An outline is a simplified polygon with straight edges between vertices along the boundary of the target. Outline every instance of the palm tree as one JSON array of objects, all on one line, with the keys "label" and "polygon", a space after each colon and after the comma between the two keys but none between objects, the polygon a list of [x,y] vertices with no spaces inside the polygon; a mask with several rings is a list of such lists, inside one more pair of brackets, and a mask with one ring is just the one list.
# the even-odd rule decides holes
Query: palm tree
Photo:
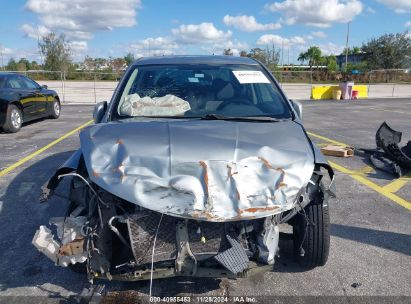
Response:
[{"label": "palm tree", "polygon": [[306,54],[307,58],[309,61],[310,71],[314,65],[318,65],[321,59],[321,51],[318,46],[313,46],[309,48],[305,54]]},{"label": "palm tree", "polygon": [[301,52],[303,53],[300,53],[297,59],[299,62],[300,60],[303,65],[304,63],[308,58],[307,53],[305,52]]}]

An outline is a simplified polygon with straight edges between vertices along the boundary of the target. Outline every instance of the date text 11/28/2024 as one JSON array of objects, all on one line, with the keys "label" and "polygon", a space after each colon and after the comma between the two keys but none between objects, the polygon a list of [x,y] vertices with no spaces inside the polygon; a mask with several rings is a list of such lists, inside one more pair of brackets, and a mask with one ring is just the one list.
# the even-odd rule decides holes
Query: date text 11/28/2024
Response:
[{"label": "date text 11/28/2024", "polygon": [[193,297],[189,296],[174,296],[170,297],[150,297],[150,302],[153,303],[211,303],[259,303],[255,297],[243,296],[234,296],[230,297],[222,296],[197,296]]}]

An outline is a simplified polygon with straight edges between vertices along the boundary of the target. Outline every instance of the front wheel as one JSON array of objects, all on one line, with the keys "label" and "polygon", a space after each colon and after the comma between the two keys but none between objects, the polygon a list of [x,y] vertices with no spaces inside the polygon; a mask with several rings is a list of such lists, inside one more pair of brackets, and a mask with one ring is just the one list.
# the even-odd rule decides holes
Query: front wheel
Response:
[{"label": "front wheel", "polygon": [[312,202],[299,213],[295,217],[295,221],[293,227],[293,232],[295,256],[300,265],[307,269],[311,269],[320,266],[324,266],[328,260],[330,241],[330,220],[328,202]]},{"label": "front wheel", "polygon": [[51,113],[50,118],[55,119],[59,118],[61,111],[61,105],[58,99],[56,98],[55,98],[52,105]]},{"label": "front wheel", "polygon": [[22,112],[16,105],[12,104],[11,103],[8,107],[6,115],[6,119],[5,123],[2,128],[5,132],[9,133],[13,133],[18,132],[21,128],[23,121],[23,117]]}]

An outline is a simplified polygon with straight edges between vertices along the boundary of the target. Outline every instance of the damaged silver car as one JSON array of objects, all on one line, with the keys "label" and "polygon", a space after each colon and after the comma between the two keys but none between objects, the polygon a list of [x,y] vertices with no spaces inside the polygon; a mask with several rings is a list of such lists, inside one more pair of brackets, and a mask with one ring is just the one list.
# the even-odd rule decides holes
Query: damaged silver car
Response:
[{"label": "damaged silver car", "polygon": [[42,225],[34,236],[33,244],[58,265],[86,271],[90,279],[95,277],[122,280],[141,280],[174,276],[220,277],[242,277],[259,270],[270,271],[279,252],[280,225],[287,223],[292,226],[292,233],[283,236],[293,239],[295,257],[303,267],[310,268],[324,265],[328,257],[330,233],[329,224],[328,198],[334,195],[334,173],[318,149],[313,145],[302,124],[302,109],[299,103],[287,99],[272,75],[262,64],[249,58],[226,56],[165,56],[139,59],[128,68],[109,103],[104,102],[97,105],[94,112],[95,124],[84,129],[80,134],[81,147],[57,171],[44,187],[44,200],[49,199],[64,176],[71,178],[68,210],[64,217],[50,219],[50,229]]}]

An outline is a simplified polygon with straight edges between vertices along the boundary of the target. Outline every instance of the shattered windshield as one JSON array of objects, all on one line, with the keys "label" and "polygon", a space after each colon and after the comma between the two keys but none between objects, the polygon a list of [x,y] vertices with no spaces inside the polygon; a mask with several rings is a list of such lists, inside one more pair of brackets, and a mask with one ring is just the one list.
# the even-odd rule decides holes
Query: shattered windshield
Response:
[{"label": "shattered windshield", "polygon": [[258,65],[222,65],[218,66],[206,65],[148,65],[134,68],[125,86],[117,106],[117,119],[146,116],[155,117],[203,117],[214,114],[230,117],[243,117],[266,116],[285,119],[291,117],[285,101],[275,84],[271,82],[267,74]]}]

